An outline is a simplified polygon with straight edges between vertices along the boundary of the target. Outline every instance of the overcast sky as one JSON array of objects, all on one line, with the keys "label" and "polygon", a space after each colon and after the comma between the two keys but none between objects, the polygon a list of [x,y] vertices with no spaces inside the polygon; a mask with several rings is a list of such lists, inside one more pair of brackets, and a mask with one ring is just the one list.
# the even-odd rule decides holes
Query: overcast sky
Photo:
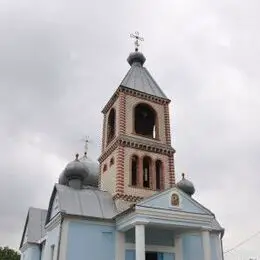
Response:
[{"label": "overcast sky", "polygon": [[[29,206],[47,208],[53,186],[66,163],[74,158],[76,152],[83,152],[83,137],[88,134],[91,140],[89,154],[95,160],[100,153],[102,119],[101,110],[121,81],[129,68],[126,59],[133,46],[133,40],[128,36],[138,29],[145,39],[141,49],[147,58],[145,65],[171,100],[171,118],[173,145],[176,150],[176,171],[178,180],[183,171],[194,183],[197,191],[194,197],[215,213],[219,221],[225,228],[224,249],[228,250],[260,229],[259,176],[260,160],[260,104],[259,100],[260,92],[260,0],[159,0],[104,1],[71,0],[0,0],[0,178],[0,244],[18,248],[27,212]],[[247,260],[251,257],[260,257],[260,235],[225,256],[226,260]]]}]

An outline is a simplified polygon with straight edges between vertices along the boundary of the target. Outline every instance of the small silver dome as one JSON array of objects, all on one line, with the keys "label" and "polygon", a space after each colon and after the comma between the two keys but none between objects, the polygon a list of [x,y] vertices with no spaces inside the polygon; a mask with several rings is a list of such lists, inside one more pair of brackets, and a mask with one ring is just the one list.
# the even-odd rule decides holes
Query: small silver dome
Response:
[{"label": "small silver dome", "polygon": [[131,67],[133,63],[136,62],[141,64],[142,66],[146,60],[145,56],[140,52],[136,51],[131,53],[130,53],[128,58],[127,59],[127,60]]},{"label": "small silver dome", "polygon": [[89,157],[88,159],[86,152],[83,157],[78,160],[82,163],[83,163],[88,173],[88,177],[84,179],[83,184],[83,185],[88,186],[92,186],[96,187],[98,186],[99,170],[99,163],[97,162],[92,161]]},{"label": "small silver dome", "polygon": [[80,180],[82,185],[85,186],[92,186],[97,187],[98,185],[99,171],[99,164],[93,161],[87,157],[85,152],[85,154],[82,158],[78,159],[78,154],[76,155],[76,159],[68,164],[62,172],[59,177],[59,184],[65,185],[69,186],[69,181],[72,179],[76,179]]},{"label": "small silver dome", "polygon": [[64,175],[68,180],[73,179],[79,179],[83,181],[88,175],[88,173],[84,165],[79,161],[78,156],[79,156],[77,153],[76,158],[76,159],[68,164],[65,168],[63,174],[64,172]]},{"label": "small silver dome", "polygon": [[195,189],[193,183],[185,178],[184,172],[182,175],[182,180],[177,183],[177,187],[190,196],[191,196],[195,193]]}]

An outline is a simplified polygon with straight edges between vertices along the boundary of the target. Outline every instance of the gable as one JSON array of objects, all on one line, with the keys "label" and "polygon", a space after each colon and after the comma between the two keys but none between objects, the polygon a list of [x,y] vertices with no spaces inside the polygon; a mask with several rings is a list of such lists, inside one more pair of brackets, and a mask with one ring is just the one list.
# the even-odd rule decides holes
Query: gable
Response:
[{"label": "gable", "polygon": [[28,226],[26,226],[25,235],[24,234],[23,246],[28,240]]},{"label": "gable", "polygon": [[51,220],[59,211],[59,206],[58,193],[56,193],[56,194],[53,201],[52,202],[50,217]]},{"label": "gable", "polygon": [[47,211],[43,209],[33,208],[29,208],[25,224],[21,242],[20,244],[20,248],[27,243],[35,243],[45,235],[45,225],[44,225],[47,213]]},{"label": "gable", "polygon": [[180,211],[191,213],[213,215],[209,210],[204,207],[199,203],[192,198],[191,197],[175,187],[163,192],[162,192],[144,200],[137,204],[138,206],[151,208],[162,209]]}]

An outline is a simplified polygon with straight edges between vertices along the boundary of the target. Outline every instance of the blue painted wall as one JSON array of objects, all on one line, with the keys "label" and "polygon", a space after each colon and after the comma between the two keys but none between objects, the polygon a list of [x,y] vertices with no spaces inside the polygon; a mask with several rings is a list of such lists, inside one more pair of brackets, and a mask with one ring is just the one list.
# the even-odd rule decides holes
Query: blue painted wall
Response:
[{"label": "blue painted wall", "polygon": [[[153,228],[146,227],[145,230],[145,242],[147,245],[151,245],[170,246],[174,246],[174,232],[169,230],[165,230]],[[134,228],[125,233],[125,237],[126,243],[135,243],[135,232]]]},{"label": "blue painted wall", "polygon": [[57,259],[58,247],[59,238],[60,228],[60,224],[59,224],[50,231],[48,231],[46,236],[47,238],[46,243],[44,249],[43,259],[40,260],[50,260],[51,256],[51,247],[54,246],[54,259]]},{"label": "blue painted wall", "polygon": [[102,225],[85,222],[81,222],[71,221],[69,224],[68,235],[67,260],[84,260],[88,259],[93,260],[102,260],[115,259],[115,227],[111,226]]},{"label": "blue painted wall", "polygon": [[202,239],[201,235],[191,234],[183,234],[182,237],[183,256],[183,260],[193,260],[198,259],[203,260],[204,258],[204,253],[203,248]]},{"label": "blue painted wall", "polygon": [[29,247],[23,252],[22,257],[21,259],[24,260],[40,260],[40,247],[37,245],[29,245]]}]

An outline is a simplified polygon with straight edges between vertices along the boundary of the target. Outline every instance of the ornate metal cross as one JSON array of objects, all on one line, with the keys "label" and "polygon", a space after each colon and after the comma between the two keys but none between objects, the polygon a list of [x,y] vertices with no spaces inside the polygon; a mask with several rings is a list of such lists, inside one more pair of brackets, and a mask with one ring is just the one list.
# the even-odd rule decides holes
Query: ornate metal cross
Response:
[{"label": "ornate metal cross", "polygon": [[140,45],[139,41],[144,41],[144,38],[139,36],[139,32],[137,31],[136,30],[135,34],[130,34],[131,39],[132,38],[135,38],[136,39],[134,43],[135,45],[135,51],[138,51],[138,48]]}]

